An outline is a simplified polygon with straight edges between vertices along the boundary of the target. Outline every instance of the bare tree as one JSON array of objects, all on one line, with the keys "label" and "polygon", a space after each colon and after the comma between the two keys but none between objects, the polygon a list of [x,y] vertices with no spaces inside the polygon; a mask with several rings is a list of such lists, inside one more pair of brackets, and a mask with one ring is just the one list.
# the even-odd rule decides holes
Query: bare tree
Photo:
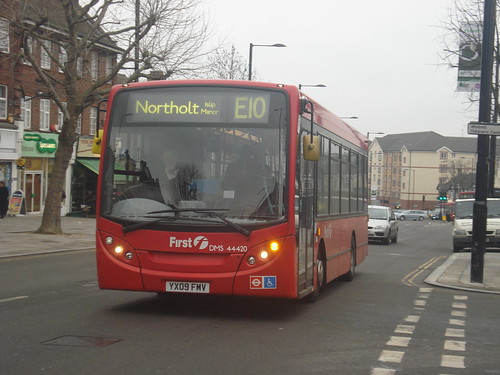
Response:
[{"label": "bare tree", "polygon": [[208,58],[209,62],[208,71],[206,75],[210,78],[219,79],[240,80],[244,80],[248,79],[248,64],[241,54],[237,52],[233,44],[229,50],[221,48],[217,50]]},{"label": "bare tree", "polygon": [[[56,103],[63,115],[63,122],[53,166],[49,179],[42,221],[38,233],[62,233],[60,214],[60,204],[63,191],[64,177],[69,164],[77,137],[77,121],[83,110],[107,95],[110,83],[124,68],[129,70],[128,81],[134,81],[147,76],[152,71],[161,71],[164,78],[178,75],[185,76],[197,70],[197,60],[205,55],[201,50],[208,36],[207,25],[199,8],[200,0],[140,0],[139,21],[135,23],[136,0],[0,0],[0,5],[10,13],[11,28],[22,41],[22,59],[29,62],[47,89],[47,95]],[[117,54],[117,62],[96,80],[89,79],[91,53],[102,45],[111,46]],[[31,48],[34,44],[39,45],[53,64],[57,64],[60,73],[43,69],[39,59],[33,55]],[[59,51],[65,51],[66,59],[60,59]],[[135,53],[137,47],[141,53]]]},{"label": "bare tree", "polygon": [[[440,57],[450,68],[458,68],[458,64],[461,53],[460,46],[465,43],[469,43],[475,45],[481,45],[483,23],[484,11],[484,0],[455,0],[451,8],[447,19],[441,28],[444,31],[442,35],[443,47],[443,52]],[[495,66],[492,87],[494,105],[492,107],[494,116],[499,113],[498,94],[498,83],[500,56],[500,51],[498,29],[496,27],[496,41],[494,51],[494,62]],[[472,106],[479,102],[479,92],[471,91],[467,97]],[[500,9],[500,0],[497,0],[497,13]],[[479,29],[479,33],[473,32]]]}]

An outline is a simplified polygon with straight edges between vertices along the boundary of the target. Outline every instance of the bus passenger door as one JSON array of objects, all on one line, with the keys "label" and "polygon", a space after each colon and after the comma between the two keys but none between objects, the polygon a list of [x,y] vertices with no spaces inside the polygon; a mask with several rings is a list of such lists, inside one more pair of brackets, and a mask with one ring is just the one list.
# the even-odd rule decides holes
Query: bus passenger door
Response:
[{"label": "bus passenger door", "polygon": [[[314,204],[315,180],[315,161],[307,161],[300,155],[297,161],[296,182],[297,180],[296,194],[297,234],[298,264],[298,295],[301,297],[310,292],[314,286]],[[302,135],[298,138],[302,139]],[[299,150],[303,149],[300,146]]]}]

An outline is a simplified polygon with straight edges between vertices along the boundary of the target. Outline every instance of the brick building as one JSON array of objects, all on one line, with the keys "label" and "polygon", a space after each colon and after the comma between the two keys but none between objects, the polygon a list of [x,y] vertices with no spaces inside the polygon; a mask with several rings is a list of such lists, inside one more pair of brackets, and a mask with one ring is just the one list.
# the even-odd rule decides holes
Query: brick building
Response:
[{"label": "brick building", "polygon": [[[29,39],[23,42],[16,32],[16,28],[13,9],[22,2],[14,0],[2,1],[2,5],[9,4],[0,9],[0,179],[5,181],[11,192],[22,191],[25,197],[24,210],[28,213],[35,213],[43,210],[47,184],[59,138],[58,132],[62,125],[62,112],[48,93],[47,87],[22,52],[28,49],[41,67],[55,78],[53,83],[58,91],[63,95],[63,90],[59,88],[64,79],[64,68],[67,63],[67,54],[60,43],[47,41],[39,42]],[[77,61],[77,72],[82,89],[106,77],[114,66],[117,54],[122,52],[111,39],[104,38]],[[66,198],[63,202],[62,215],[70,212],[83,203],[90,187],[96,178],[95,171],[92,166],[96,164],[77,160],[76,146],[67,173],[65,183]],[[56,11],[59,2],[31,0],[35,5],[48,7],[49,22],[40,28],[40,32],[50,32],[51,36],[61,41],[66,37],[64,24],[60,19],[62,13]],[[86,108],[78,120],[77,132],[82,139],[88,139],[94,134],[97,122],[97,106],[91,106]],[[35,24],[28,11],[22,20],[27,24]],[[108,80],[105,86],[110,87],[113,82]],[[67,100],[62,96],[65,105]]]}]

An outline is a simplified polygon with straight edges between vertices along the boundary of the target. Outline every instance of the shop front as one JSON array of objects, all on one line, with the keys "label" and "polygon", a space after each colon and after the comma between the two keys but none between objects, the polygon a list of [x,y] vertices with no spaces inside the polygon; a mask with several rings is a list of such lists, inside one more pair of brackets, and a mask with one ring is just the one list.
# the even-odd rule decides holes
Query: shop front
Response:
[{"label": "shop front", "polygon": [[12,126],[12,128],[0,128],[0,181],[3,181],[9,190],[11,195],[14,190],[18,189],[17,182],[17,173],[16,162],[20,155],[16,146],[19,131],[18,131],[17,127]]},{"label": "shop front", "polygon": [[95,215],[97,181],[99,166],[99,155],[93,154],[91,150],[92,149],[93,137],[85,137],[81,136],[78,141],[76,157],[76,163],[74,164],[72,182],[72,205],[71,209],[73,215],[91,216]]},{"label": "shop front", "polygon": [[[25,201],[25,210],[27,214],[41,213],[43,211],[47,189],[48,178],[52,170],[55,155],[58,145],[59,134],[32,132],[26,132],[23,137],[21,155],[21,160],[17,161],[21,169],[19,174],[20,180],[20,187],[24,193]],[[71,167],[74,162],[73,157],[66,173],[64,184],[64,191],[66,196],[63,200],[61,206],[61,215],[64,216],[70,211],[71,193],[70,187],[71,175]]]}]

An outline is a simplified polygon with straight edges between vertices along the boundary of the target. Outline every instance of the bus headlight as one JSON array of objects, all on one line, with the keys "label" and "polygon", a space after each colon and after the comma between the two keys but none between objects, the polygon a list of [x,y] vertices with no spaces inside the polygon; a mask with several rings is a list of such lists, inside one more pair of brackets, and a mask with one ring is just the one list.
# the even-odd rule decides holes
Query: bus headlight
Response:
[{"label": "bus headlight", "polygon": [[107,233],[101,232],[100,234],[101,242],[102,246],[116,259],[122,262],[135,266],[139,266],[138,258],[135,253],[133,247],[121,238],[113,236]]},{"label": "bus headlight", "polygon": [[267,260],[269,257],[269,253],[265,250],[261,250],[263,251],[260,251],[259,255],[260,259],[265,260]]}]

